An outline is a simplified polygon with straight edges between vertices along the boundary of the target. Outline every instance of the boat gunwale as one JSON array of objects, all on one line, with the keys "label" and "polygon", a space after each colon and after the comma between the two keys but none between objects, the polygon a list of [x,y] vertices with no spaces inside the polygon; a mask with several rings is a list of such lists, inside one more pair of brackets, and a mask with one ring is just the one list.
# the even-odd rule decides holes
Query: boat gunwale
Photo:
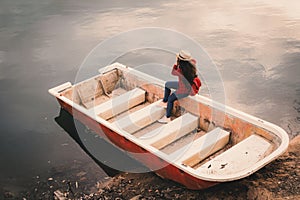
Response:
[{"label": "boat gunwale", "polygon": [[[125,138],[151,153],[160,158],[191,175],[199,179],[215,182],[224,182],[231,181],[246,177],[268,164],[279,157],[279,156],[285,152],[288,147],[289,142],[289,138],[286,132],[280,127],[272,123],[263,120],[254,116],[220,103],[208,98],[198,94],[198,95],[192,97],[190,96],[187,98],[192,98],[198,102],[219,110],[222,112],[235,116],[247,122],[267,130],[272,133],[279,137],[280,141],[281,139],[279,146],[271,153],[259,161],[249,168],[228,175],[224,175],[216,177],[213,177],[213,174],[209,174],[196,172],[196,170],[188,166],[184,166],[169,159],[168,155],[155,148],[150,145],[142,143],[139,139],[132,135],[118,128],[118,127],[96,115],[92,112],[83,107],[64,96],[60,95],[60,93],[63,89],[58,86],[48,90],[52,95],[64,102],[70,105],[71,107],[91,118],[97,122],[105,126],[114,132]],[[150,81],[148,82],[164,87],[164,81],[161,80],[149,75],[126,66],[119,63],[115,63],[99,70],[100,75],[112,69],[128,70],[130,73],[134,73],[140,77]],[[99,76],[99,74],[89,79],[83,81],[87,81],[94,78]],[[70,87],[69,81],[65,86]],[[56,88],[62,89],[60,91],[54,90]],[[80,84],[81,82],[75,84]],[[65,84],[59,85],[61,86]]]}]

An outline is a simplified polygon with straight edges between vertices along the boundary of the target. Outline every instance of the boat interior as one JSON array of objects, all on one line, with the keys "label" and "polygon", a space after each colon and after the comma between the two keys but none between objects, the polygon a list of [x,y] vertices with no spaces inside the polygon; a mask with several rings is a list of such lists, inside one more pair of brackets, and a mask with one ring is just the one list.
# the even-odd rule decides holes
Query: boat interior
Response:
[{"label": "boat interior", "polygon": [[92,78],[76,84],[62,91],[60,95],[64,96],[85,109],[90,113],[101,118],[129,135],[134,136],[137,142],[158,150],[164,158],[179,166],[187,167],[198,173],[218,176],[226,174],[228,175],[243,171],[254,165],[273,152],[280,144],[280,138],[275,134],[248,121],[227,112],[225,108],[214,106],[210,103],[200,99],[199,95],[187,97],[176,102],[173,111],[172,121],[166,124],[159,123],[158,120],[164,116],[166,112],[166,108],[160,105],[164,90],[163,83],[155,79],[149,79],[149,76],[135,70],[128,69],[127,67],[115,67],[104,71]]}]

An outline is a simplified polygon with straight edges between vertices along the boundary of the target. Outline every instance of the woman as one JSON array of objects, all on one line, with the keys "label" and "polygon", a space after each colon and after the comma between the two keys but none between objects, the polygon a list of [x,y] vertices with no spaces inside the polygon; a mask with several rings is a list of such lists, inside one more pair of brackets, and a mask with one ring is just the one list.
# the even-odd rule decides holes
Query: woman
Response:
[{"label": "woman", "polygon": [[[163,102],[159,105],[166,107],[166,115],[161,119],[157,122],[163,123],[167,123],[171,121],[170,116],[171,118],[171,114],[173,107],[174,101],[188,96],[197,94],[201,84],[201,80],[197,77],[196,62],[192,57],[190,53],[186,51],[182,50],[177,55],[177,64],[174,65],[172,71],[172,75],[178,76],[178,81],[167,81],[165,84],[165,88]],[[171,94],[171,89],[176,89],[176,91]]]}]

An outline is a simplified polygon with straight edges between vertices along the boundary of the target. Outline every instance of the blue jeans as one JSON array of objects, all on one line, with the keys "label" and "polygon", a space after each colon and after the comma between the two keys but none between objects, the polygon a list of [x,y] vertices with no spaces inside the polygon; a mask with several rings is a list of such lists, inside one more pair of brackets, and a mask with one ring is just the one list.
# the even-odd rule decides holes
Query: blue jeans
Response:
[{"label": "blue jeans", "polygon": [[166,116],[168,119],[171,115],[173,107],[174,101],[189,96],[189,94],[177,94],[175,90],[175,92],[171,94],[171,89],[178,89],[178,81],[167,81],[165,84],[165,88],[163,102],[167,102]]}]

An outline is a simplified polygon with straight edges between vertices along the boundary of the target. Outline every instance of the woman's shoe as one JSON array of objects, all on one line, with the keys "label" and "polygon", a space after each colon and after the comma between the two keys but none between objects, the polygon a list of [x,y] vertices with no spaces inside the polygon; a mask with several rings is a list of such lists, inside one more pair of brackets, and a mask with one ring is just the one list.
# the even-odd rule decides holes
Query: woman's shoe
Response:
[{"label": "woman's shoe", "polygon": [[158,120],[159,123],[166,124],[170,122],[171,122],[171,118],[168,118],[165,116]]}]

